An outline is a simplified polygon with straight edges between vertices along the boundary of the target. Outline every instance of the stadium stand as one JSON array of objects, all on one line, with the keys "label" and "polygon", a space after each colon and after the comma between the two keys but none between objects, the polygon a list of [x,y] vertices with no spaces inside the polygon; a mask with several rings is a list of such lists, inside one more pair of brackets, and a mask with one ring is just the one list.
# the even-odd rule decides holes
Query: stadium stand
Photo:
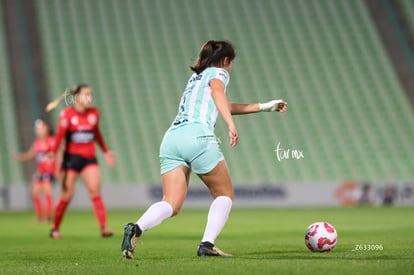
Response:
[{"label": "stadium stand", "polygon": [[[231,101],[254,102],[282,98],[289,102],[289,111],[285,114],[264,113],[236,118],[241,142],[236,149],[230,149],[224,123],[219,119],[217,131],[235,183],[300,182],[342,180],[401,180],[413,178],[412,157],[414,150],[414,115],[385,52],[364,2],[359,0],[335,1],[264,0],[260,1],[241,0],[221,1],[184,0],[180,1],[108,0],[69,1],[36,0],[42,47],[51,99],[59,95],[67,85],[80,82],[88,82],[95,88],[95,103],[102,111],[102,128],[110,147],[118,154],[118,168],[102,170],[104,182],[143,182],[151,184],[159,182],[158,148],[163,134],[176,114],[178,102],[190,72],[188,68],[192,63],[202,43],[210,39],[228,39],[236,45],[238,53],[228,92]],[[303,151],[304,158],[278,161],[275,150],[278,143],[285,149]],[[59,110],[53,114],[57,120]]]},{"label": "stadium stand", "polygon": [[[7,44],[3,20],[3,15],[0,11],[0,59],[2,63],[0,67],[0,89],[1,93],[0,100],[0,148],[2,148],[0,156],[0,187],[11,184],[23,183],[23,176],[21,166],[18,162],[11,160],[11,154],[19,150],[16,121],[15,116],[16,110],[14,110],[13,93],[10,76],[7,49]],[[2,9],[0,1],[0,10]]]},{"label": "stadium stand", "polygon": [[402,0],[398,1],[400,2],[406,18],[408,19],[412,32],[414,32],[414,2],[410,0]]}]

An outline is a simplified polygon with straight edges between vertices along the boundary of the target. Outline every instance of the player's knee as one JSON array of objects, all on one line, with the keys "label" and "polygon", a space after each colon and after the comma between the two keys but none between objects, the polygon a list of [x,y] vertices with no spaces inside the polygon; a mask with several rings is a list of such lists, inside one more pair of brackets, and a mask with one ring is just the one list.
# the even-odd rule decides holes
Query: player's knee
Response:
[{"label": "player's knee", "polygon": [[74,192],[72,191],[64,191],[66,192],[62,192],[61,197],[61,199],[67,201],[71,201]]},{"label": "player's knee", "polygon": [[100,191],[98,190],[91,190],[89,193],[89,195],[91,199],[95,197],[100,196]]},{"label": "player's knee", "polygon": [[[234,194],[232,193],[230,194],[224,195],[224,196],[229,197],[232,201],[234,198]],[[222,196],[223,196],[223,195],[222,195]]]},{"label": "player's knee", "polygon": [[231,191],[221,192],[212,192],[212,196],[214,199],[220,196],[222,196],[229,197],[232,201],[234,198],[234,193],[232,189]]}]

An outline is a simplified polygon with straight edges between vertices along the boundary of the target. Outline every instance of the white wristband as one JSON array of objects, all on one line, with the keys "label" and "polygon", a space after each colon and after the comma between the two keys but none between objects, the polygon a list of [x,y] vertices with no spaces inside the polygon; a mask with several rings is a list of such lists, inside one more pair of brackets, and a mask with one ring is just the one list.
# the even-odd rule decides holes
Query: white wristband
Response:
[{"label": "white wristband", "polygon": [[259,104],[260,111],[271,112],[269,111],[274,111],[278,108],[277,107],[278,104],[283,102],[284,101],[280,99],[278,100],[273,100],[266,103],[259,103]]}]

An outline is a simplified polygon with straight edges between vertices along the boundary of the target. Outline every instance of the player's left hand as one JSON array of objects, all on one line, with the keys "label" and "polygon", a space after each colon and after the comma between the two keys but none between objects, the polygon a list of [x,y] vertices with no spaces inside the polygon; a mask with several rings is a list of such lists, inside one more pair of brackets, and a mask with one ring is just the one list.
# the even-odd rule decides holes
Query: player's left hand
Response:
[{"label": "player's left hand", "polygon": [[285,101],[280,99],[278,100],[272,100],[268,102],[264,103],[259,103],[259,105],[260,111],[269,112],[274,112],[272,111],[281,112],[285,112],[287,109],[287,104],[289,104]]},{"label": "player's left hand", "polygon": [[115,152],[113,152],[109,150],[105,153],[104,154],[105,159],[108,166],[110,167],[114,167],[116,164],[116,157],[114,153]]},{"label": "player's left hand", "polygon": [[278,112],[282,113],[287,111],[287,104],[289,104],[285,101],[281,101],[283,102],[278,103],[275,109],[276,112]]},{"label": "player's left hand", "polygon": [[235,147],[238,143],[239,142],[239,138],[237,130],[235,126],[234,125],[230,125],[228,129],[229,129],[229,138],[231,147]]}]

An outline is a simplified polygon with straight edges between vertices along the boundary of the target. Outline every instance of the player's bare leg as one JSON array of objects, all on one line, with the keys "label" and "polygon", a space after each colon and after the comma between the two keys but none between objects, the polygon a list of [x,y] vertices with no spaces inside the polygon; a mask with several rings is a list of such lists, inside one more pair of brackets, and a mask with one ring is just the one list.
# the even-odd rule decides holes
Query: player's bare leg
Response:
[{"label": "player's bare leg", "polygon": [[214,245],[215,240],[221,231],[227,221],[232,205],[232,200],[234,196],[233,186],[225,160],[221,160],[213,170],[206,174],[199,175],[200,178],[209,189],[211,194],[214,199],[210,207],[205,231],[200,245],[197,252],[197,256],[233,256],[230,254],[225,253]]},{"label": "player's bare leg", "polygon": [[166,202],[170,204],[173,209],[173,216],[177,215],[180,211],[186,197],[189,181],[191,171],[188,167],[180,166],[162,175],[163,199]]},{"label": "player's bare leg", "polygon": [[122,252],[124,257],[128,259],[133,258],[136,243],[143,231],[146,231],[160,224],[164,220],[170,217],[178,214],[184,202],[187,192],[188,184],[191,170],[188,167],[180,166],[162,175],[163,197],[162,201],[156,203],[149,207],[147,210],[136,223],[128,223],[124,229],[124,236],[121,247]]}]

